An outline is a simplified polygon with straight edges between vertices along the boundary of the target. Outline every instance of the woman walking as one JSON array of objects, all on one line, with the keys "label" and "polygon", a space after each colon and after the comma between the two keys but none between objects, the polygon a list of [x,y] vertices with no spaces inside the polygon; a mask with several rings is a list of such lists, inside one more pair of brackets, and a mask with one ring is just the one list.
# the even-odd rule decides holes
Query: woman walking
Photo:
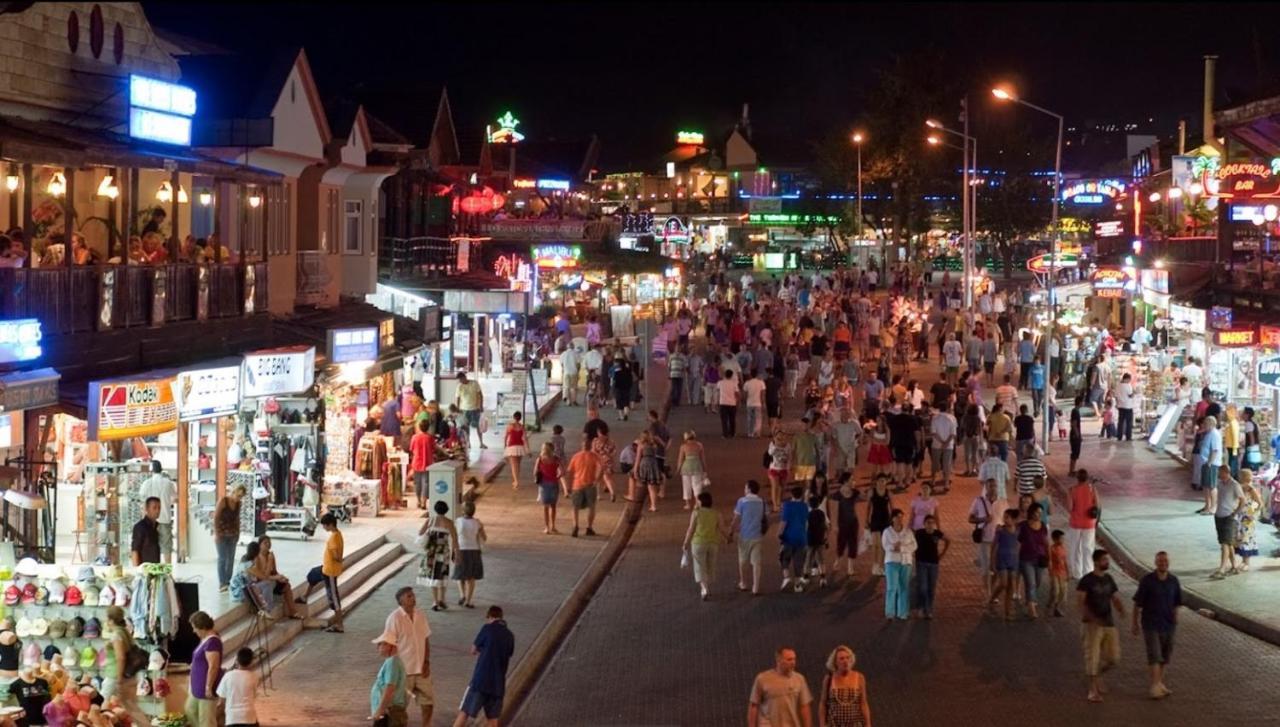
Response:
[{"label": "woman walking", "polygon": [[624,421],[628,419],[632,400],[633,376],[632,366],[625,359],[620,351],[615,357],[611,375],[612,390],[614,397],[619,421]]},{"label": "woman walking", "polygon": [[767,476],[770,486],[770,503],[774,512],[779,511],[781,506],[781,495],[782,487],[790,482],[791,473],[792,445],[788,442],[786,433],[779,429],[774,432],[772,440],[767,450]]},{"label": "woman walking", "polygon": [[[639,486],[646,488],[650,499],[649,511],[654,512],[658,511],[656,505],[664,478],[661,466],[658,459],[661,451],[652,434],[647,430],[641,433],[637,446],[638,459],[633,471],[635,479]],[[639,499],[643,502],[643,494]]]},{"label": "woman walking", "polygon": [[562,464],[555,452],[555,445],[551,442],[545,442],[539,457],[535,463],[535,476],[537,481],[539,500],[543,507],[544,525],[544,534],[555,534],[559,532],[556,528],[557,505],[563,486],[563,471]]},{"label": "woman walking", "polygon": [[592,451],[599,460],[601,471],[601,481],[608,493],[611,502],[616,502],[616,493],[612,477],[617,450],[608,433],[601,430],[593,440],[591,445]]},{"label": "woman walking", "polygon": [[1241,501],[1236,511],[1235,553],[1242,559],[1239,569],[1242,573],[1250,569],[1250,559],[1259,553],[1255,532],[1256,524],[1262,510],[1262,498],[1252,482],[1253,472],[1243,468],[1240,472]]},{"label": "woman walking", "polygon": [[732,534],[720,513],[713,509],[712,493],[704,491],[697,495],[698,507],[692,512],[682,548],[692,562],[695,581],[699,584],[702,601],[708,600],[711,586],[715,575],[715,569],[719,546],[722,540],[731,540]]},{"label": "woman walking", "polygon": [[827,673],[824,677],[818,701],[819,727],[872,727],[871,714],[864,675],[854,669],[856,656],[850,647],[842,645],[833,649],[826,662]]},{"label": "woman walking", "polygon": [[[135,679],[136,674],[129,674],[127,670],[131,652],[134,646],[134,640],[127,623],[124,608],[114,605],[106,609],[104,635],[108,641],[109,657],[102,671],[102,682],[101,695],[105,698],[117,697],[132,714],[136,712],[138,691]],[[43,720],[28,720],[29,724],[43,723]],[[14,686],[16,694],[20,682],[15,682]]]},{"label": "woman walking", "polygon": [[693,506],[694,498],[704,490],[707,481],[703,445],[697,440],[696,431],[690,430],[684,433],[682,443],[678,453],[677,470],[680,474],[682,479],[684,504],[683,509],[688,510]]},{"label": "woman walking", "polygon": [[1028,510],[1026,520],[1019,525],[1018,535],[1019,547],[1019,565],[1025,590],[1024,603],[1030,619],[1038,618],[1037,606],[1041,584],[1049,564],[1049,531],[1042,519],[1041,506],[1033,503]]},{"label": "woman walking", "polygon": [[433,611],[446,610],[445,595],[452,562],[457,558],[458,545],[456,528],[451,518],[447,515],[449,507],[442,499],[434,504],[433,511],[419,531],[419,535],[423,542],[424,552],[420,560],[417,584],[430,588],[433,596]]},{"label": "woman walking", "polygon": [[511,420],[508,424],[504,437],[504,455],[513,478],[513,489],[519,489],[520,467],[523,458],[527,453],[527,436],[522,419],[522,412],[514,412],[511,416]]},{"label": "woman walking", "polygon": [[1082,432],[1081,411],[1084,404],[1084,393],[1076,395],[1070,414],[1069,447],[1070,445],[1069,475],[1074,475],[1076,471],[1076,465],[1081,453],[1083,437]]},{"label": "woman walking", "polygon": [[888,490],[888,476],[881,475],[876,478],[871,495],[868,500],[866,520],[868,530],[871,536],[872,554],[872,575],[884,575],[883,563],[885,554],[882,545],[882,534],[890,525],[891,521],[892,505],[891,496]]},{"label": "woman walking", "polygon": [[455,523],[457,538],[457,557],[452,578],[458,583],[460,597],[457,604],[474,609],[473,599],[477,580],[483,579],[484,573],[482,555],[482,547],[487,538],[483,523],[474,517],[476,509],[475,501],[466,501],[463,505],[463,513]]},{"label": "woman walking", "polygon": [[867,462],[872,465],[872,476],[877,479],[882,476],[888,476],[890,466],[892,462],[892,458],[889,446],[890,435],[886,418],[882,415],[874,422],[868,424],[871,428],[870,443]]}]

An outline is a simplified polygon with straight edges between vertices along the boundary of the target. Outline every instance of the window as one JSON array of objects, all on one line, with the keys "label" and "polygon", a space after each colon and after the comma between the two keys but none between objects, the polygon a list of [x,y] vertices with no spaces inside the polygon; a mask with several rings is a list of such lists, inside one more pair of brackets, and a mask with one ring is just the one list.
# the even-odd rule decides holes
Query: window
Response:
[{"label": "window", "polygon": [[363,250],[362,239],[362,202],[358,200],[346,200],[344,204],[344,225],[343,248],[344,254],[357,255],[361,254]]},{"label": "window", "polygon": [[289,254],[291,250],[290,229],[290,187],[288,183],[274,185],[268,188],[266,198],[268,210],[268,251],[272,256]]}]

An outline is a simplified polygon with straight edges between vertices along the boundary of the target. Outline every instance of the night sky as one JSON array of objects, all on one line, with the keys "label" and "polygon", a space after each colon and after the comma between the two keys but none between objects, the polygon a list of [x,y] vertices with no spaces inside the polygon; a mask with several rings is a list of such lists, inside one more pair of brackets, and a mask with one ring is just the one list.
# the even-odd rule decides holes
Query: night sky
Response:
[{"label": "night sky", "polygon": [[[511,108],[531,139],[580,139],[596,132],[603,142],[601,166],[613,170],[666,152],[677,129],[727,130],[748,101],[756,131],[776,137],[789,155],[802,160],[818,136],[855,125],[874,74],[894,56],[936,47],[943,55],[938,79],[972,83],[975,123],[990,112],[988,90],[995,81],[1012,81],[1025,98],[1067,115],[1067,124],[1156,118],[1163,132],[1184,117],[1198,134],[1202,88],[1202,54],[1219,54],[1220,102],[1245,100],[1260,89],[1280,93],[1280,46],[1264,29],[1280,22],[1280,4],[1141,3],[946,4],[908,3],[840,5],[717,3],[503,4],[499,2],[403,5],[362,2],[334,5],[173,3],[143,3],[153,24],[235,50],[274,45],[305,45],[323,94],[344,94],[356,99],[418,143],[425,143],[442,85],[447,85],[465,156],[471,156],[485,123]],[[954,108],[938,112],[954,121]]]}]

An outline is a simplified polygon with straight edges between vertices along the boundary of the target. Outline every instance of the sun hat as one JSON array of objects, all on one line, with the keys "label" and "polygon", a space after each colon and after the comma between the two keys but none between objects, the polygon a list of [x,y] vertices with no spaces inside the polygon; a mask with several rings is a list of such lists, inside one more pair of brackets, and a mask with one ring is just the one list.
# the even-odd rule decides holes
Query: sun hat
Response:
[{"label": "sun hat", "polygon": [[76,579],[77,581],[86,582],[90,582],[96,580],[96,577],[92,565],[84,565],[79,568]]},{"label": "sun hat", "polygon": [[15,568],[15,573],[22,576],[31,577],[36,577],[38,574],[38,562],[33,558],[27,557],[19,560]]}]

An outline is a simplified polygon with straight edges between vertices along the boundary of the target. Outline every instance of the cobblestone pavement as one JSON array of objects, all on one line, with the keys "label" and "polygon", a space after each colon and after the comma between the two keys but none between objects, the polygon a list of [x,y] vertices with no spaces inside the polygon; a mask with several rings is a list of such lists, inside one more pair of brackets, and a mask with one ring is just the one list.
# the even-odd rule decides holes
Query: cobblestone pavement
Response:
[{"label": "cobblestone pavement", "polygon": [[[475,610],[458,607],[456,588],[449,588],[449,610],[432,613],[426,588],[417,587],[418,602],[426,611],[431,628],[432,666],[437,705],[433,725],[451,725],[475,662],[469,648],[484,619],[484,610],[494,603],[501,605],[517,640],[513,668],[568,594],[619,522],[623,503],[602,498],[596,522],[597,537],[570,539],[571,507],[562,498],[557,519],[562,536],[543,535],[541,507],[533,501],[532,458],[524,458],[521,490],[512,492],[510,474],[504,470],[478,500],[477,517],[484,523],[489,539],[484,552],[485,579],[478,584]],[[362,725],[369,712],[369,688],[382,660],[370,641],[381,633],[386,615],[395,607],[394,594],[401,586],[414,586],[418,567],[415,560],[376,590],[369,599],[346,617],[346,634],[338,635],[310,631],[295,641],[274,672],[274,690],[259,702],[260,724],[299,727],[306,725]],[[539,448],[557,422],[565,427],[570,452],[580,440],[585,408],[560,406],[549,416],[542,433],[531,436],[532,445]],[[414,551],[413,538],[422,521],[413,515],[395,523],[391,537]],[[605,412],[616,441],[620,435],[633,437],[642,427],[642,418],[633,415],[629,422],[617,422]],[[411,725],[420,723],[411,703]]]},{"label": "cobblestone pavement", "polygon": [[[824,658],[837,643],[853,646],[869,684],[870,701],[877,725],[1032,723],[1042,725],[1274,725],[1274,698],[1267,679],[1280,665],[1280,650],[1184,609],[1175,656],[1166,681],[1176,696],[1158,703],[1146,699],[1146,671],[1141,640],[1122,632],[1122,664],[1109,677],[1111,691],[1102,705],[1086,702],[1077,613],[1072,600],[1066,618],[1006,623],[985,617],[966,515],[978,488],[974,478],[964,478],[941,500],[942,529],[952,538],[954,550],[944,558],[935,620],[885,624],[881,578],[870,578],[866,555],[859,559],[855,578],[801,594],[777,592],[776,528],[767,536],[765,593],[755,597],[735,592],[735,549],[722,546],[712,601],[701,603],[690,572],[679,569],[679,547],[689,515],[670,505],[655,516],[646,513],[625,555],[588,608],[515,721],[522,727],[550,725],[725,725],[743,724],[753,675],[771,666],[773,650],[782,644],[796,648],[811,689],[819,689]],[[717,508],[729,511],[747,477],[765,481],[759,465],[765,440],[720,440],[715,416],[683,406],[671,414],[672,432],[695,426],[703,434]],[[1135,584],[1116,572],[1127,604]],[[910,496],[897,494],[894,506],[906,506]],[[1060,507],[1053,526],[1063,527]]]}]

